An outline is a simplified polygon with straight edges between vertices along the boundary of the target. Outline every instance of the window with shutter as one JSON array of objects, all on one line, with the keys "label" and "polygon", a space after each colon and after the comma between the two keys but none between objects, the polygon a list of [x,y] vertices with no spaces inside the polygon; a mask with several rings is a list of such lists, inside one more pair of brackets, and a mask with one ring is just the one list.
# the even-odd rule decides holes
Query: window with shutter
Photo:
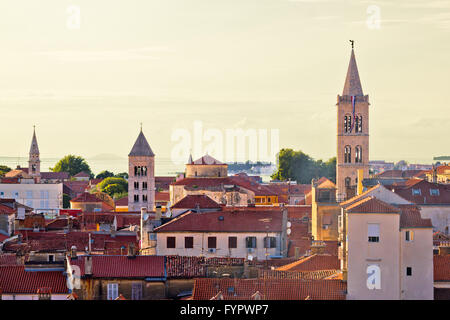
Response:
[{"label": "window with shutter", "polygon": [[368,224],[368,241],[371,242],[379,242],[380,233],[379,228],[379,224]]},{"label": "window with shutter", "polygon": [[175,237],[167,237],[167,248],[175,248],[176,246],[176,244]]},{"label": "window with shutter", "polygon": [[215,237],[208,237],[208,248],[216,248],[217,240],[217,238]]},{"label": "window with shutter", "polygon": [[108,283],[107,288],[107,299],[110,300],[115,300],[118,296],[118,284],[116,283]]},{"label": "window with shutter", "polygon": [[142,300],[142,283],[138,282],[134,283],[132,283],[132,300]]},{"label": "window with shutter", "polygon": [[229,241],[228,240],[228,245],[230,249],[233,248],[237,248],[237,237],[231,236],[233,237],[229,237],[228,239]]},{"label": "window with shutter", "polygon": [[193,237],[185,237],[185,248],[193,248]]}]

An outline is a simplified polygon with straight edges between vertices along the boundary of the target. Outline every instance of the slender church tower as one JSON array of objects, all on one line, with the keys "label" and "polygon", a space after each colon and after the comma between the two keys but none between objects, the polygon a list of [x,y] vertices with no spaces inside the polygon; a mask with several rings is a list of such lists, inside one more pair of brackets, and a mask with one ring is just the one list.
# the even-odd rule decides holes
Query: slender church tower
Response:
[{"label": "slender church tower", "polygon": [[155,203],[155,187],[154,164],[154,154],[142,131],[142,126],[141,130],[135,143],[131,151],[128,156],[129,162],[128,196],[128,211],[139,211],[144,207],[149,211],[153,211]]},{"label": "slender church tower", "polygon": [[40,183],[40,154],[39,150],[36,136],[35,131],[35,127],[33,127],[33,134],[32,141],[29,154],[28,169],[28,174],[32,176],[35,179],[36,183]]},{"label": "slender church tower", "polygon": [[337,100],[337,166],[336,170],[337,196],[338,202],[356,195],[356,188],[358,176],[358,170],[362,168],[363,178],[369,178],[369,99],[368,95],[364,95],[360,80],[353,47],[353,40],[352,43],[352,50],[342,96],[338,95]]}]

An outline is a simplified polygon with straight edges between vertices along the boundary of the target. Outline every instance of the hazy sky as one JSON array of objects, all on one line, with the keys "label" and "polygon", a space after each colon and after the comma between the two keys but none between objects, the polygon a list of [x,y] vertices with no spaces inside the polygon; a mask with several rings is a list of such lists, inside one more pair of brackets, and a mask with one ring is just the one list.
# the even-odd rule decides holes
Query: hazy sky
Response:
[{"label": "hazy sky", "polygon": [[[32,136],[32,125],[36,125],[41,157],[57,157],[72,153],[88,157],[103,153],[112,153],[125,158],[138,134],[140,121],[156,157],[169,157],[176,143],[170,140],[175,129],[193,130],[194,120],[202,121],[204,127],[224,131],[229,128],[280,129],[280,146],[300,149],[316,158],[328,159],[336,154],[336,96],[342,92],[350,54],[349,39],[355,39],[355,51],[364,93],[370,96],[370,159],[430,161],[433,156],[450,155],[450,84],[450,1],[414,0],[369,1],[345,0],[129,0],[70,0],[2,0],[0,4],[0,156],[27,156]],[[80,23],[77,29],[76,8],[80,8]]]}]

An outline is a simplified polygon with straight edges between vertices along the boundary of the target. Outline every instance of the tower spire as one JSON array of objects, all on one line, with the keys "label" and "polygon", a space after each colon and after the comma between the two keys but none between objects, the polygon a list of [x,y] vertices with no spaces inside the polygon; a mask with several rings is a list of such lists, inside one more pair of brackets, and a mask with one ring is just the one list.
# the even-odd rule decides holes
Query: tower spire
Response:
[{"label": "tower spire", "polygon": [[354,48],[354,40],[350,40],[352,47],[350,60],[347,73],[343,91],[343,95],[352,96],[363,96],[363,92],[360,79],[355,57]]},{"label": "tower spire", "polygon": [[39,150],[36,136],[35,129],[35,125],[33,125],[33,134],[32,141],[30,149],[30,155],[33,154],[37,155],[39,154]]}]

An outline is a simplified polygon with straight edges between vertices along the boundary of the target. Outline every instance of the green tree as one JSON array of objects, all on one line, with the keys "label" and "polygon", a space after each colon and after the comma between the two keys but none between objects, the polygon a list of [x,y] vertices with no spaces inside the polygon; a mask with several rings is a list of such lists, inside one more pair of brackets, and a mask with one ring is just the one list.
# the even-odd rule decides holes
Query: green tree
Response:
[{"label": "green tree", "polygon": [[79,156],[71,155],[67,155],[59,160],[54,167],[55,168],[50,168],[51,171],[56,172],[68,172],[72,176],[73,176],[80,172],[85,172],[89,174],[92,179],[93,175],[89,166],[85,159]]},{"label": "green tree", "polygon": [[281,149],[278,156],[278,167],[276,172],[271,177],[274,179],[284,181],[289,179],[297,181],[298,183],[309,184],[313,178],[319,178],[324,176],[335,182],[336,172],[336,157],[332,158],[325,162],[321,160],[316,161],[308,155],[300,151],[296,151],[292,149]]},{"label": "green tree", "polygon": [[68,209],[66,208],[70,208],[70,201],[71,199],[69,195],[64,193],[63,196],[63,208]]},{"label": "green tree", "polygon": [[4,174],[12,170],[11,169],[11,168],[8,167],[4,165],[0,165],[0,176],[4,176]]},{"label": "green tree", "polygon": [[128,183],[125,179],[117,177],[108,177],[98,184],[97,185],[97,190],[104,192],[112,196],[117,193],[123,193],[128,191]]},{"label": "green tree", "polygon": [[115,176],[114,173],[107,170],[105,170],[103,171],[98,174],[97,174],[95,178],[98,179],[104,179],[108,177],[112,177]]},{"label": "green tree", "polygon": [[128,173],[126,172],[121,172],[123,173],[119,173],[114,176],[119,177],[120,177],[124,179],[128,179],[129,177]]}]

